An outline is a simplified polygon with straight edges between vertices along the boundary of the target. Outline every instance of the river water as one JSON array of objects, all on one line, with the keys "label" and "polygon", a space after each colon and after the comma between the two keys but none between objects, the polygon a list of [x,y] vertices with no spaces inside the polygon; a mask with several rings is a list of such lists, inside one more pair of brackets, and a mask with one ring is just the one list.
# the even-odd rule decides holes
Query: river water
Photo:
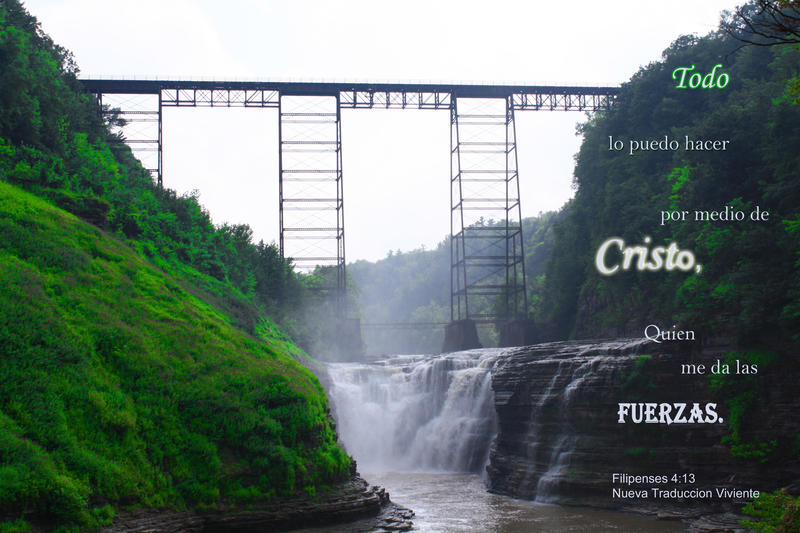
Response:
[{"label": "river water", "polygon": [[417,473],[397,474],[390,473],[366,476],[371,482],[387,487],[393,500],[415,511],[414,524],[417,531],[443,533],[486,533],[577,532],[652,532],[662,533],[682,531],[686,528],[681,523],[672,521],[661,521],[645,516],[586,508],[566,507],[515,499],[487,492],[479,475],[473,474],[421,474]]},{"label": "river water", "polygon": [[[369,483],[385,487],[394,503],[415,510],[414,531],[429,533],[629,532],[676,532],[685,530],[685,524],[673,521],[661,521],[646,516],[588,508],[568,507],[511,498],[486,492],[482,477],[496,429],[491,371],[503,350],[485,349],[434,356],[399,356],[369,363],[338,363],[329,365],[329,392],[341,439],[348,452],[357,460],[360,472]],[[368,522],[301,530],[305,533],[362,532],[375,531]]]},{"label": "river water", "polygon": [[[653,517],[581,507],[568,507],[516,499],[487,492],[479,475],[466,473],[367,473],[363,477],[373,484],[381,485],[389,491],[392,501],[415,511],[413,531],[428,533],[546,533],[572,532],[589,533],[675,533],[685,531],[687,526],[677,521],[657,520]],[[374,528],[372,519],[356,523],[300,530],[295,533],[376,533],[384,530]]]}]

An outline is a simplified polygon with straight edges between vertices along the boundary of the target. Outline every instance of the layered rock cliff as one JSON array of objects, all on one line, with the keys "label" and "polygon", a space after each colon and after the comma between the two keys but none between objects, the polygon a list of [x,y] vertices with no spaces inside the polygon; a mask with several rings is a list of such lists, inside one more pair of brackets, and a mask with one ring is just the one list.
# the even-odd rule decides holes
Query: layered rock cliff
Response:
[{"label": "layered rock cliff", "polygon": [[[745,499],[672,499],[657,502],[650,498],[615,498],[612,488],[652,488],[652,484],[628,486],[613,482],[612,474],[678,476],[679,482],[662,484],[662,488],[710,489],[725,488],[768,490],[789,484],[798,476],[797,464],[772,465],[735,459],[722,441],[729,430],[727,420],[731,413],[712,395],[707,375],[681,375],[681,363],[704,363],[708,369],[719,356],[714,354],[692,356],[676,343],[658,345],[636,340],[596,343],[559,342],[514,349],[497,361],[492,377],[498,432],[489,454],[488,481],[490,491],[527,499],[559,503],[657,511],[662,514],[692,515],[692,509],[733,508]],[[709,403],[718,403],[716,411],[723,421],[711,423],[633,423],[629,414],[625,423],[619,423],[619,403],[686,404],[686,418],[695,402],[704,410]],[[792,417],[786,418],[794,398],[775,391],[773,408],[760,423],[780,423],[792,432]]]}]

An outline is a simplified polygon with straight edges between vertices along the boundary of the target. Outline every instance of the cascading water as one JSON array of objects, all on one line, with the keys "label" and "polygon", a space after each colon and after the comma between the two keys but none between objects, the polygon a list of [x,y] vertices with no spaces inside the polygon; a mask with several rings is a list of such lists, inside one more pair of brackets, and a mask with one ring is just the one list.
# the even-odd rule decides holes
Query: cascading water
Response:
[{"label": "cascading water", "polygon": [[[552,361],[546,358],[541,361],[546,364],[555,364],[556,369],[548,385],[547,389],[543,391],[531,413],[532,422],[529,429],[529,452],[534,458],[543,453],[542,470],[536,473],[533,461],[525,480],[525,490],[530,490],[537,501],[548,502],[557,499],[560,484],[568,474],[572,456],[579,438],[577,433],[570,423],[570,414],[575,399],[587,390],[595,390],[589,384],[613,376],[614,370],[631,357],[593,354],[586,356],[576,354],[569,359]],[[551,426],[550,435],[545,435],[539,420],[548,410],[562,413],[555,428]]]},{"label": "cascading water", "polygon": [[[558,490],[570,465],[571,456],[580,438],[572,426],[571,412],[593,402],[592,395],[599,385],[611,387],[617,373],[636,357],[631,354],[609,354],[606,349],[617,345],[582,345],[578,343],[560,343],[513,350],[493,349],[473,350],[433,356],[400,356],[369,363],[332,363],[327,367],[332,383],[330,393],[342,441],[364,471],[414,471],[483,472],[497,429],[497,408],[519,403],[514,414],[519,421],[511,437],[525,465],[524,472],[516,468],[517,483],[525,497],[548,502]],[[504,386],[492,388],[495,371],[515,381],[525,375],[532,377],[512,399],[505,397]],[[521,372],[513,369],[521,362],[532,365],[537,370]]]},{"label": "cascading water", "polygon": [[329,391],[337,420],[340,437],[349,453],[355,457],[361,469],[368,472],[397,471],[481,472],[487,460],[489,446],[496,432],[496,422],[491,382],[491,371],[502,350],[483,349],[433,356],[400,356],[372,363],[334,363],[327,366],[332,384]]}]

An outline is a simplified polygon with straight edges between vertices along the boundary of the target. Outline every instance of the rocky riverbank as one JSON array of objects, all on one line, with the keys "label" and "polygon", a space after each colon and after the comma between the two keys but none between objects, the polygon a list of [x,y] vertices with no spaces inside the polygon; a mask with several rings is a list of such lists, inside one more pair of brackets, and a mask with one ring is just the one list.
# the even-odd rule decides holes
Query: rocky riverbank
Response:
[{"label": "rocky riverbank", "polygon": [[312,499],[304,496],[262,504],[256,504],[246,510],[212,510],[200,512],[188,512],[139,510],[119,515],[112,526],[101,529],[101,533],[211,533],[276,532],[351,522],[371,517],[374,522],[373,530],[396,531],[408,531],[412,526],[413,511],[396,505],[391,501],[388,493],[381,487],[371,486],[356,473],[347,481],[335,487],[327,493]]}]

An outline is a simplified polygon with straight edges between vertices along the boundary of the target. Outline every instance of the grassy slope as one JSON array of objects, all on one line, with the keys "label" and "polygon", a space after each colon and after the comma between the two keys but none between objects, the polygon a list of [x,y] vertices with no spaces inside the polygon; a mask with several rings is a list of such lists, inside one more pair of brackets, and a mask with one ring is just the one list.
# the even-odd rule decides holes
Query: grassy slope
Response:
[{"label": "grassy slope", "polygon": [[151,266],[141,255],[90,225],[13,186],[0,182],[0,429],[0,531],[12,529],[12,521],[24,528],[20,518],[32,523],[89,527],[108,521],[118,507],[130,505],[165,506],[176,508],[234,505],[302,490],[312,494],[317,487],[344,474],[349,464],[328,421],[325,394],[314,376],[286,354],[298,352],[267,323],[258,326],[260,341],[231,326],[230,320],[186,289],[184,283]]}]

